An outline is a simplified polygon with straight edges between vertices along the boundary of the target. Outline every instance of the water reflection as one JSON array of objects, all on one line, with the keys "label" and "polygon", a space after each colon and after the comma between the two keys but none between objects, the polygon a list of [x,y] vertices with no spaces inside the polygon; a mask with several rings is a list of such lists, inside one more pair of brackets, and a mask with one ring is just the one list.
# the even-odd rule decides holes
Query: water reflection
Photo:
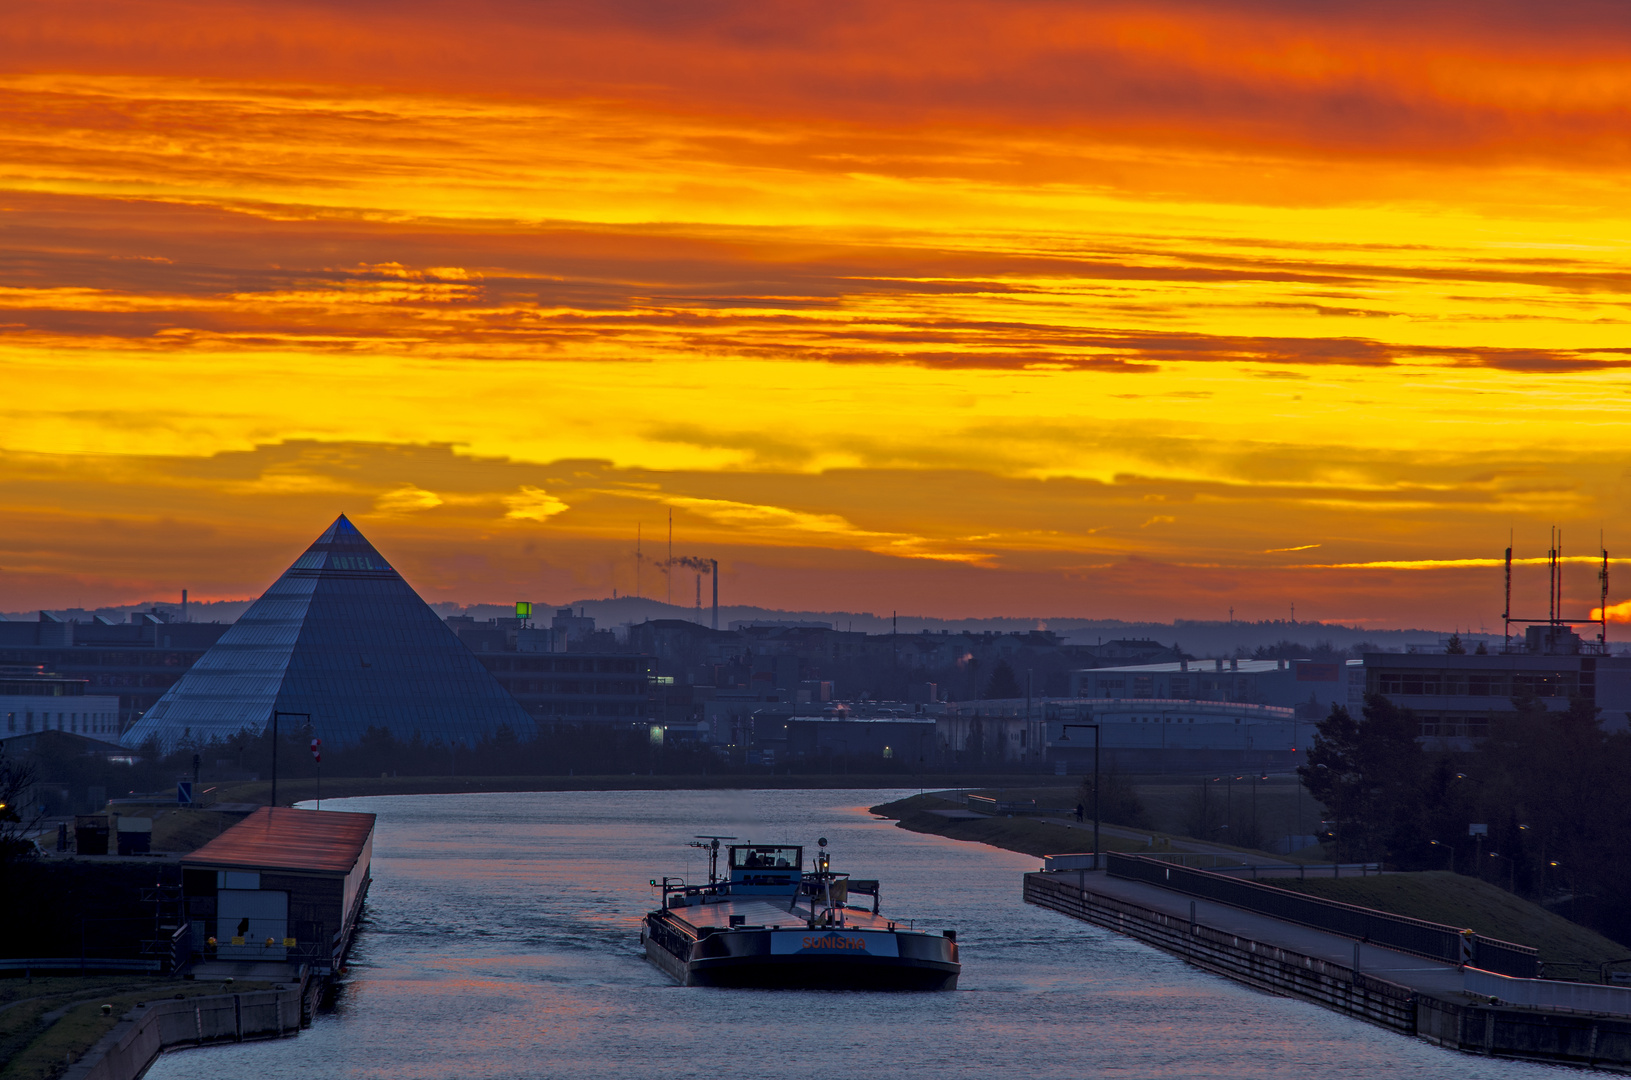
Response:
[{"label": "water reflection", "polygon": [[[1313,1006],[1254,993],[1123,938],[1021,903],[1019,874],[1037,859],[904,831],[870,817],[864,807],[905,793],[840,791],[778,792],[597,792],[423,796],[328,801],[324,806],[379,814],[368,916],[338,1008],[296,1039],[184,1051],[164,1056],[148,1074],[154,1080],[221,1077],[590,1078],[649,1074],[729,1080],[787,1073],[797,1076],[1078,1078],[1108,1073],[1138,1077],[1517,1077],[1567,1070],[1463,1056],[1336,1016]],[[818,834],[830,837],[835,868],[883,880],[884,909],[925,929],[957,929],[964,967],[958,992],[902,995],[679,988],[643,959],[637,945],[638,919],[654,902],[648,881],[667,872],[706,881],[705,855],[684,845],[694,834],[714,831],[757,842],[812,844]]]}]

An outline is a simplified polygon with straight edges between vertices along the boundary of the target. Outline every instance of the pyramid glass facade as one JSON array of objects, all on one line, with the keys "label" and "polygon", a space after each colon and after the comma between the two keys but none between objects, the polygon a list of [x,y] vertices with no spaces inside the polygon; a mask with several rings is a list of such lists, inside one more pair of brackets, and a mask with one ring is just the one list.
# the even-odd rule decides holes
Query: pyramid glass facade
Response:
[{"label": "pyramid glass facade", "polygon": [[535,722],[343,514],[120,740],[134,748],[156,736],[165,749],[262,728],[276,711],[311,714],[313,730],[330,747],[356,743],[370,726],[387,728],[404,741],[418,731],[426,741],[470,744],[506,725],[523,739],[535,735]]}]

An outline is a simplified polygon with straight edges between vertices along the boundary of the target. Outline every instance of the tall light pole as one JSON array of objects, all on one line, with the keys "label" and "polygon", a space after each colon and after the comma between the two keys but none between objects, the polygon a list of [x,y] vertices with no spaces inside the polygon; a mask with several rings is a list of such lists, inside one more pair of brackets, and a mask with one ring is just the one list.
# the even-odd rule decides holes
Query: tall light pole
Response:
[{"label": "tall light pole", "polygon": [[283,716],[302,717],[310,724],[311,714],[281,711],[273,711],[272,716],[272,757],[270,806],[277,806],[277,762],[278,740],[278,719]]},{"label": "tall light pole", "polygon": [[1092,729],[1094,733],[1094,783],[1093,794],[1094,834],[1093,869],[1099,869],[1100,848],[1100,725],[1089,723],[1066,723],[1061,726],[1060,742],[1069,741],[1068,729],[1075,728]]}]

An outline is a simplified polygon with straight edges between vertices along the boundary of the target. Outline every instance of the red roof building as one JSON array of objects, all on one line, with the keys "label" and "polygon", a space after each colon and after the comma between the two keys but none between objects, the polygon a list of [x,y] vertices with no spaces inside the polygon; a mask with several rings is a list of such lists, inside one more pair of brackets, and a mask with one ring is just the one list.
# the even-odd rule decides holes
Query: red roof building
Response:
[{"label": "red roof building", "polygon": [[369,882],[375,815],[266,806],[182,859],[183,881],[195,953],[204,959],[301,962],[329,971],[338,966],[348,948]]}]

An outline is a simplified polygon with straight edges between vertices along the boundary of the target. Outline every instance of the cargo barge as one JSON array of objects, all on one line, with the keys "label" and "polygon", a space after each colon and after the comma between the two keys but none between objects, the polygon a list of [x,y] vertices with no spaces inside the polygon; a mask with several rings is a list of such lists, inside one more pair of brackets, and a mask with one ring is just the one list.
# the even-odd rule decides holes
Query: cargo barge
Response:
[{"label": "cargo barge", "polygon": [[[810,870],[804,870],[802,846],[733,844],[726,847],[726,874],[718,874],[719,841],[735,838],[703,836],[710,854],[709,884],[696,886],[675,878],[653,879],[652,885],[661,889],[662,905],[644,918],[640,939],[649,959],[684,986],[771,988],[899,990],[952,990],[961,972],[955,931],[925,932],[879,914],[879,881],[858,879],[831,870],[825,837],[818,841],[821,850]],[[870,897],[870,907],[853,901]]]}]

